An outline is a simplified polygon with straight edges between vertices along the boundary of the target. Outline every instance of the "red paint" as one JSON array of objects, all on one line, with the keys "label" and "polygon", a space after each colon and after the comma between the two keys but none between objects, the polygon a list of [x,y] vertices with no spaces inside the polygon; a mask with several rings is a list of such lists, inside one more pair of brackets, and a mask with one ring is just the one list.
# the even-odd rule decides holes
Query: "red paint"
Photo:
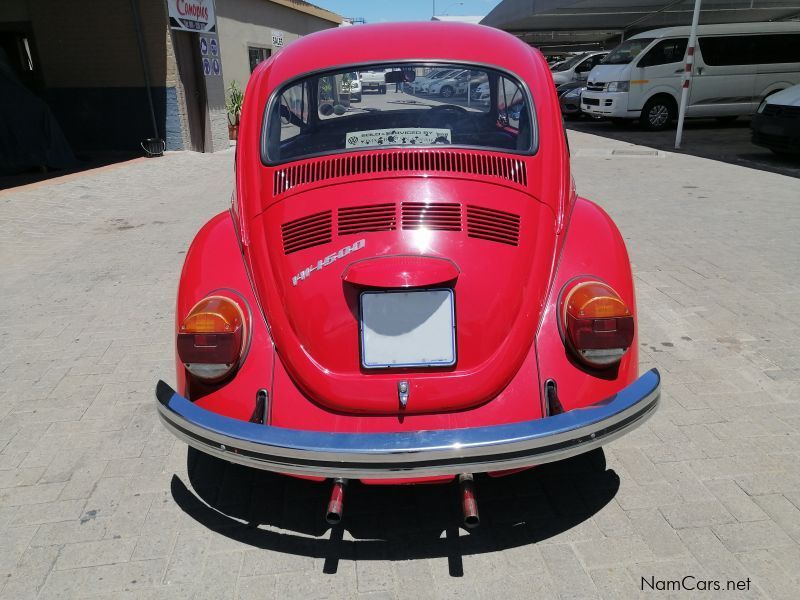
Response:
[{"label": "red paint", "polygon": [[176,0],[176,6],[178,11],[181,15],[208,20],[208,7],[185,0]]},{"label": "red paint", "polygon": [[407,288],[439,285],[453,281],[457,278],[460,272],[455,263],[445,258],[422,255],[389,255],[354,261],[343,271],[342,278],[345,282],[363,287],[394,288]]},{"label": "red paint", "polygon": [[[576,198],[558,102],[546,62],[538,52],[500,30],[463,24],[418,23],[374,25],[329,30],[301,38],[259,66],[251,77],[240,122],[232,212],[216,216],[198,234],[187,255],[179,289],[176,318],[179,323],[198,300],[221,287],[240,293],[252,311],[251,345],[246,359],[230,380],[203,393],[197,404],[226,416],[249,420],[259,388],[269,390],[268,423],[277,426],[332,432],[381,432],[468,427],[542,418],[541,388],[547,378],[554,378],[565,411],[594,403],[616,392],[636,378],[638,367],[636,340],[617,368],[595,373],[578,364],[563,343],[557,324],[559,292],[569,280],[581,274],[609,283],[636,316],[632,278],[625,244],[611,219],[595,204]],[[298,168],[314,174],[313,165],[330,157],[297,161],[273,167],[261,164],[259,142],[267,98],[276,87],[303,73],[338,65],[397,60],[471,61],[512,71],[530,87],[535,106],[540,148],[533,157],[464,149],[463,154],[500,164],[509,157],[525,165],[524,179],[466,172],[389,171],[378,173],[351,173],[317,180],[285,190],[277,188],[273,175],[279,169]],[[358,293],[361,288],[439,285],[445,283],[455,290],[458,364],[446,369],[365,372],[359,365]],[[337,235],[336,218],[338,208],[393,204],[399,216],[403,201],[460,204],[460,231],[395,230]],[[330,242],[284,255],[281,226],[287,222],[330,209],[333,234]],[[519,215],[519,237],[517,246],[469,236],[466,217],[471,206]],[[401,377],[410,383],[408,409],[399,410],[396,381]],[[366,150],[349,156],[418,152],[454,152],[442,149]],[[177,361],[179,391],[186,392],[184,366]],[[364,246],[345,254],[338,251],[364,239]],[[315,266],[294,285],[293,277]],[[412,478],[395,483],[422,482],[424,478]]]}]

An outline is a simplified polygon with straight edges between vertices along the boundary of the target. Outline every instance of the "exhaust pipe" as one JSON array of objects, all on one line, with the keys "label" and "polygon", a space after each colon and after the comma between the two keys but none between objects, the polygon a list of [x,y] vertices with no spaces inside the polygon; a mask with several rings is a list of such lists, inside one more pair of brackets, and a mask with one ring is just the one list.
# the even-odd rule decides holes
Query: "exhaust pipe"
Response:
[{"label": "exhaust pipe", "polygon": [[473,529],[479,526],[480,520],[475,491],[474,480],[472,474],[466,473],[459,475],[459,479],[462,509],[464,520],[464,526],[468,529]]},{"label": "exhaust pipe", "polygon": [[333,526],[337,525],[341,522],[343,513],[344,492],[347,480],[343,478],[336,478],[334,480],[330,498],[327,508],[325,519],[327,523]]}]

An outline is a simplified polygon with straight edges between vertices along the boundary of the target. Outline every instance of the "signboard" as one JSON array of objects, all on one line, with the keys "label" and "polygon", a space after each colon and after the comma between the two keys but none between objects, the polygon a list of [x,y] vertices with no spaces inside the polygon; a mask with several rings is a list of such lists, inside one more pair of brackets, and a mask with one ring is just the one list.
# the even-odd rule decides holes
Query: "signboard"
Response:
[{"label": "signboard", "polygon": [[281,48],[284,44],[284,32],[280,30],[272,30],[272,46],[276,48]]},{"label": "signboard", "polygon": [[171,28],[195,32],[206,33],[216,31],[216,24],[214,4],[213,0],[167,0],[168,11],[169,15]]}]

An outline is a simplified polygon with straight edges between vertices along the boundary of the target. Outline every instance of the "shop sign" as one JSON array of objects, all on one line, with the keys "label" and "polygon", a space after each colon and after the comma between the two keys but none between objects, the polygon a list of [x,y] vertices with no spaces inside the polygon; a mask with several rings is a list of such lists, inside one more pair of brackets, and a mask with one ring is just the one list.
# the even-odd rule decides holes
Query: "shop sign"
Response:
[{"label": "shop sign", "polygon": [[283,47],[284,43],[284,32],[280,30],[272,30],[272,47],[277,48]]},{"label": "shop sign", "polygon": [[167,0],[170,23],[171,28],[189,31],[205,33],[216,31],[216,25],[214,5],[213,0]]}]

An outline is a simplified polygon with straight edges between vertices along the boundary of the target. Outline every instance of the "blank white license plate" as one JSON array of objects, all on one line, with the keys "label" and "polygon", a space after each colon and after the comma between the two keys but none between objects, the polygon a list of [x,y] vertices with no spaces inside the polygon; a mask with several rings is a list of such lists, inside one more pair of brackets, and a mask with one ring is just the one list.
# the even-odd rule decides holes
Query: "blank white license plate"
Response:
[{"label": "blank white license plate", "polygon": [[400,292],[362,292],[360,297],[361,311],[361,353],[362,365],[367,368],[449,366],[456,363],[454,304],[452,289]]}]

